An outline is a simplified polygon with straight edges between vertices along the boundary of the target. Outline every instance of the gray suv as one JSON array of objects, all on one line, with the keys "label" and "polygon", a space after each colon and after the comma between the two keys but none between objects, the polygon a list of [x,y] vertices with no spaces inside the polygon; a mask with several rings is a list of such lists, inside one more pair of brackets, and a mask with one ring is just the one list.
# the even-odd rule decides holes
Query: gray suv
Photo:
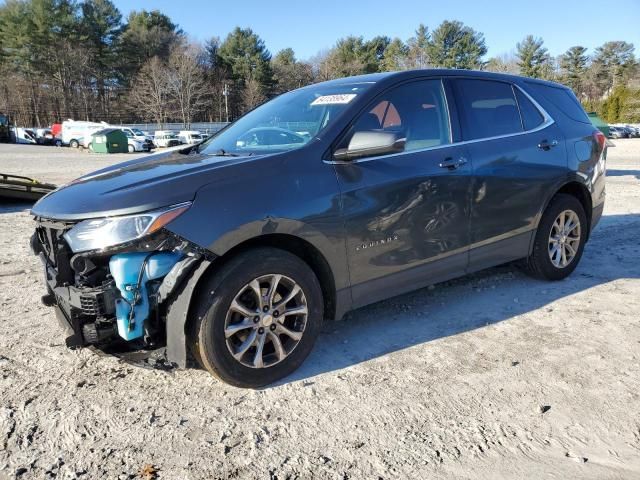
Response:
[{"label": "gray suv", "polygon": [[346,78],[313,85],[286,93],[257,108],[201,144],[116,165],[78,179],[43,198],[31,211],[37,223],[31,246],[44,264],[47,291],[42,302],[54,307],[71,347],[95,346],[109,352],[164,367],[198,364],[233,386],[258,387],[276,381],[295,370],[309,354],[324,321],[340,318],[349,310],[399,294],[517,259],[536,277],[554,281],[567,277],[576,268],[590,234],[602,214],[605,196],[605,136],[594,127],[571,91],[562,85],[520,77],[473,71],[423,70]]}]

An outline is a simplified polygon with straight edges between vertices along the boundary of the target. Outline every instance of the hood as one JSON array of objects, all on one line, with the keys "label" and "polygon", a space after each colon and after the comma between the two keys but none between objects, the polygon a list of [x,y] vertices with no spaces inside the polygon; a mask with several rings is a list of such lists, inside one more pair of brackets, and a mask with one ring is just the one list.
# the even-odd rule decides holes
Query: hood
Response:
[{"label": "hood", "polygon": [[256,161],[264,156],[227,157],[196,153],[191,149],[158,154],[115,165],[83,176],[45,196],[35,204],[31,212],[33,216],[59,220],[75,220],[138,213],[193,200],[198,189],[231,173],[227,167],[250,161]]}]

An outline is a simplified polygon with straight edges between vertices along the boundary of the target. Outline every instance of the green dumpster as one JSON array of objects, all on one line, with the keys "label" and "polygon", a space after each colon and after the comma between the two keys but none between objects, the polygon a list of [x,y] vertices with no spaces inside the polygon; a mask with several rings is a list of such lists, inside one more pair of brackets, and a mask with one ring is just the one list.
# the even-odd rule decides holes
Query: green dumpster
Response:
[{"label": "green dumpster", "polygon": [[93,152],[100,153],[128,153],[128,144],[126,134],[121,130],[117,128],[108,128],[106,129],[100,130],[92,134],[91,145]]},{"label": "green dumpster", "polygon": [[605,122],[598,116],[596,112],[588,112],[588,116],[593,126],[599,129],[605,136],[609,139],[610,133],[609,125]]}]

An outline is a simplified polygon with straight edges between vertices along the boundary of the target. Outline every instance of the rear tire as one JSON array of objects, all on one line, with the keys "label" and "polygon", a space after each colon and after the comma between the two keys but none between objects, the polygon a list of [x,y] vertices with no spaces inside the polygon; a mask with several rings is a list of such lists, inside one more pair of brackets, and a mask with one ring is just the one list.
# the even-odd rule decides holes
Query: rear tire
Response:
[{"label": "rear tire", "polygon": [[288,375],[298,368],[310,353],[320,330],[323,318],[323,298],[319,282],[311,268],[298,257],[285,251],[273,248],[257,248],[240,254],[225,264],[209,278],[205,279],[192,311],[195,316],[189,334],[189,341],[192,353],[201,366],[226,383],[239,387],[257,388],[274,382]]},{"label": "rear tire", "polygon": [[79,143],[76,139],[70,141],[69,146],[72,148],[77,148],[79,147]]},{"label": "rear tire", "polygon": [[563,279],[570,275],[576,268],[581,258],[587,238],[588,226],[587,218],[583,207],[579,200],[572,195],[564,194],[557,194],[552,200],[542,216],[537,230],[531,255],[526,260],[525,267],[529,274],[537,278],[554,281]]}]

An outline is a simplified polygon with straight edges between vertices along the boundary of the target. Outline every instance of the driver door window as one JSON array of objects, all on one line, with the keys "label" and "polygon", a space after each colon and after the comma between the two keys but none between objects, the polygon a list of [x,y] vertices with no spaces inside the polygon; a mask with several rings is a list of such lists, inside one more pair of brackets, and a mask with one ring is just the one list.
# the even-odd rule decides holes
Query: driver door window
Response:
[{"label": "driver door window", "polygon": [[354,133],[366,131],[381,131],[396,132],[406,139],[404,152],[407,152],[445,145],[451,143],[451,137],[448,112],[442,82],[438,80],[424,80],[404,84],[393,89],[374,102],[371,108],[355,121],[349,133],[341,143],[340,148],[346,148]]}]

